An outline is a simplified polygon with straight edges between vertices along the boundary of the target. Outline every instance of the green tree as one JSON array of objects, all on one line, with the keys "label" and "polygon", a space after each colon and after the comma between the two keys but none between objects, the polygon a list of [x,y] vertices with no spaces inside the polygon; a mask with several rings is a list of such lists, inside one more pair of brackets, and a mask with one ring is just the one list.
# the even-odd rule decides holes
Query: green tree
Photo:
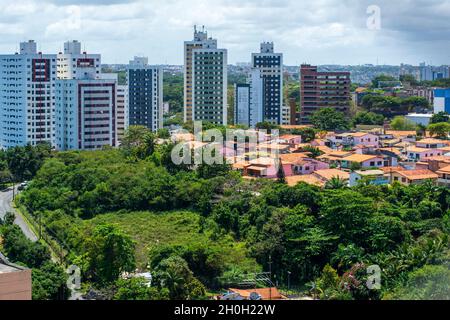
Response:
[{"label": "green tree", "polygon": [[347,188],[348,187],[348,183],[344,180],[339,177],[333,177],[331,180],[326,183],[325,188],[327,189],[331,189],[335,190]]},{"label": "green tree", "polygon": [[121,148],[125,151],[128,156],[131,156],[137,159],[144,159],[152,155],[155,150],[155,143],[156,135],[151,132],[147,127],[141,126],[130,126],[125,132],[122,141]]},{"label": "green tree", "polygon": [[449,137],[448,136],[450,132],[450,123],[444,122],[443,123],[439,123],[431,124],[428,128],[429,131],[432,136],[436,136],[436,137],[445,139]]},{"label": "green tree", "polygon": [[154,273],[155,277],[155,281],[159,286],[161,288],[167,288],[169,291],[169,296],[171,300],[190,300],[203,299],[206,294],[206,288],[195,278],[186,261],[178,256],[174,256],[160,262],[156,268]]},{"label": "green tree", "polygon": [[309,156],[313,159],[315,159],[323,155],[324,153],[319,149],[315,147],[311,146],[306,146],[301,148],[301,151],[304,152],[308,153]]},{"label": "green tree", "polygon": [[401,116],[397,116],[392,120],[390,124],[392,128],[392,129],[402,131],[411,131],[416,129],[416,125],[411,121]]},{"label": "green tree", "polygon": [[430,124],[435,124],[440,123],[449,122],[450,118],[450,115],[445,112],[440,112],[438,113],[433,115],[430,121]]},{"label": "green tree", "polygon": [[337,130],[346,130],[350,127],[349,123],[345,117],[344,113],[337,111],[332,108],[324,108],[314,113],[311,117],[311,122],[317,129],[322,130],[330,131]]},{"label": "green tree", "polygon": [[135,269],[135,258],[134,256],[135,244],[131,238],[115,226],[111,225],[100,225],[95,227],[90,237],[86,241],[83,247],[85,256],[87,260],[87,274],[93,279],[105,283],[111,283],[117,280],[122,272],[133,272]]},{"label": "green tree", "polygon": [[163,289],[161,290],[155,287],[151,287],[144,278],[136,277],[138,278],[124,279],[120,279],[115,283],[116,292],[114,296],[114,300],[128,301],[147,300],[168,300],[169,298],[167,289]]},{"label": "green tree", "polygon": [[70,294],[70,290],[67,287],[67,277],[68,277],[63,268],[54,263],[48,260],[41,268],[32,270],[32,296],[33,300],[64,300],[68,298]]},{"label": "green tree", "polygon": [[353,117],[352,122],[354,126],[359,125],[383,125],[384,121],[384,116],[371,112],[361,111],[363,112],[358,112],[354,118]]}]

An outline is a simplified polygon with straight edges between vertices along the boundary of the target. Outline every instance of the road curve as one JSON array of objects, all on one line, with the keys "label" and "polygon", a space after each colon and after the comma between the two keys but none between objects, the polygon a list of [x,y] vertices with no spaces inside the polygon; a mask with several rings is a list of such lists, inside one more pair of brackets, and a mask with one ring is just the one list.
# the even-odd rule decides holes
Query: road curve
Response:
[{"label": "road curve", "polygon": [[[7,212],[13,212],[16,217],[15,222],[21,229],[27,238],[34,242],[38,241],[38,237],[32,232],[27,223],[23,220],[22,216],[18,214],[12,205],[13,197],[13,190],[14,189],[10,188],[4,191],[0,191],[0,218],[4,219],[3,218]],[[16,195],[18,192],[17,187],[16,185],[15,189]]]}]

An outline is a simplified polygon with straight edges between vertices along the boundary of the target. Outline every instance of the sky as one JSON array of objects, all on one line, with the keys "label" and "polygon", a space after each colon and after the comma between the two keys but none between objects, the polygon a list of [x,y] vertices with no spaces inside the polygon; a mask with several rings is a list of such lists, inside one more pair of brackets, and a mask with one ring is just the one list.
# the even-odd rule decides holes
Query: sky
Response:
[{"label": "sky", "polygon": [[38,48],[45,53],[56,53],[62,50],[64,41],[75,39],[80,41],[88,52],[102,54],[103,63],[126,63],[134,56],[148,56],[150,64],[183,64],[183,41],[193,39],[193,25],[205,25],[210,36],[218,39],[219,47],[228,49],[229,63],[250,62],[251,52],[258,52],[260,41],[273,41],[277,52],[283,52],[285,65],[298,65],[302,63],[355,65],[368,63],[393,64],[407,63],[417,65],[421,62],[437,65],[450,64],[450,0],[244,0],[14,0],[0,0],[0,53],[12,53],[17,51],[19,42],[33,39],[38,42]]}]

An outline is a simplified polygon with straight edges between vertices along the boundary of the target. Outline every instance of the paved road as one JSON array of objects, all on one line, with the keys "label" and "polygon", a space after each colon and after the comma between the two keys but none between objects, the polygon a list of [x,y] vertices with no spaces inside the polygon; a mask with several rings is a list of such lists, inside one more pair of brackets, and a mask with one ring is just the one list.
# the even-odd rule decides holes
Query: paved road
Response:
[{"label": "paved road", "polygon": [[[27,224],[19,214],[12,208],[13,190],[14,189],[10,188],[5,191],[0,191],[0,218],[3,218],[7,212],[14,212],[16,216],[15,224],[17,224],[22,230],[26,237],[34,242],[38,240],[37,236],[31,231]],[[16,193],[17,195],[17,187],[15,187]]]}]

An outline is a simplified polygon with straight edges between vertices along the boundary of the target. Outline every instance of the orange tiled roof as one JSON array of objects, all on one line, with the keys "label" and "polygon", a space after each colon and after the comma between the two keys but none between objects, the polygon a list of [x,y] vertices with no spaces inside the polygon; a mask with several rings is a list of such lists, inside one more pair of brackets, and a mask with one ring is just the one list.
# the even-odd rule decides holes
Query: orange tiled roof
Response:
[{"label": "orange tiled roof", "polygon": [[346,161],[351,162],[361,163],[367,161],[377,158],[381,157],[380,156],[372,155],[354,154],[352,155],[351,155],[342,159],[342,160]]},{"label": "orange tiled roof", "polygon": [[314,172],[313,174],[327,181],[331,180],[333,178],[338,177],[345,180],[349,180],[350,178],[350,174],[347,172],[337,169],[326,169],[322,170],[319,170]]},{"label": "orange tiled roof", "polygon": [[420,180],[433,179],[437,179],[439,176],[435,173],[429,170],[425,169],[421,170],[412,170],[398,171],[397,173],[406,178],[410,180]]},{"label": "orange tiled roof", "polygon": [[300,183],[303,182],[309,184],[318,186],[323,187],[325,184],[325,182],[316,176],[312,174],[308,174],[310,175],[302,175],[292,176],[286,177],[286,181],[289,186],[295,186]]},{"label": "orange tiled roof", "polygon": [[256,293],[260,295],[263,301],[264,300],[281,300],[288,299],[280,293],[277,288],[273,287],[275,288],[252,289],[247,290],[230,288],[229,291],[232,292],[239,294],[239,295],[248,300],[250,297],[251,293]]},{"label": "orange tiled roof", "polygon": [[436,172],[439,174],[450,174],[450,166],[445,166],[447,167],[442,168]]}]

